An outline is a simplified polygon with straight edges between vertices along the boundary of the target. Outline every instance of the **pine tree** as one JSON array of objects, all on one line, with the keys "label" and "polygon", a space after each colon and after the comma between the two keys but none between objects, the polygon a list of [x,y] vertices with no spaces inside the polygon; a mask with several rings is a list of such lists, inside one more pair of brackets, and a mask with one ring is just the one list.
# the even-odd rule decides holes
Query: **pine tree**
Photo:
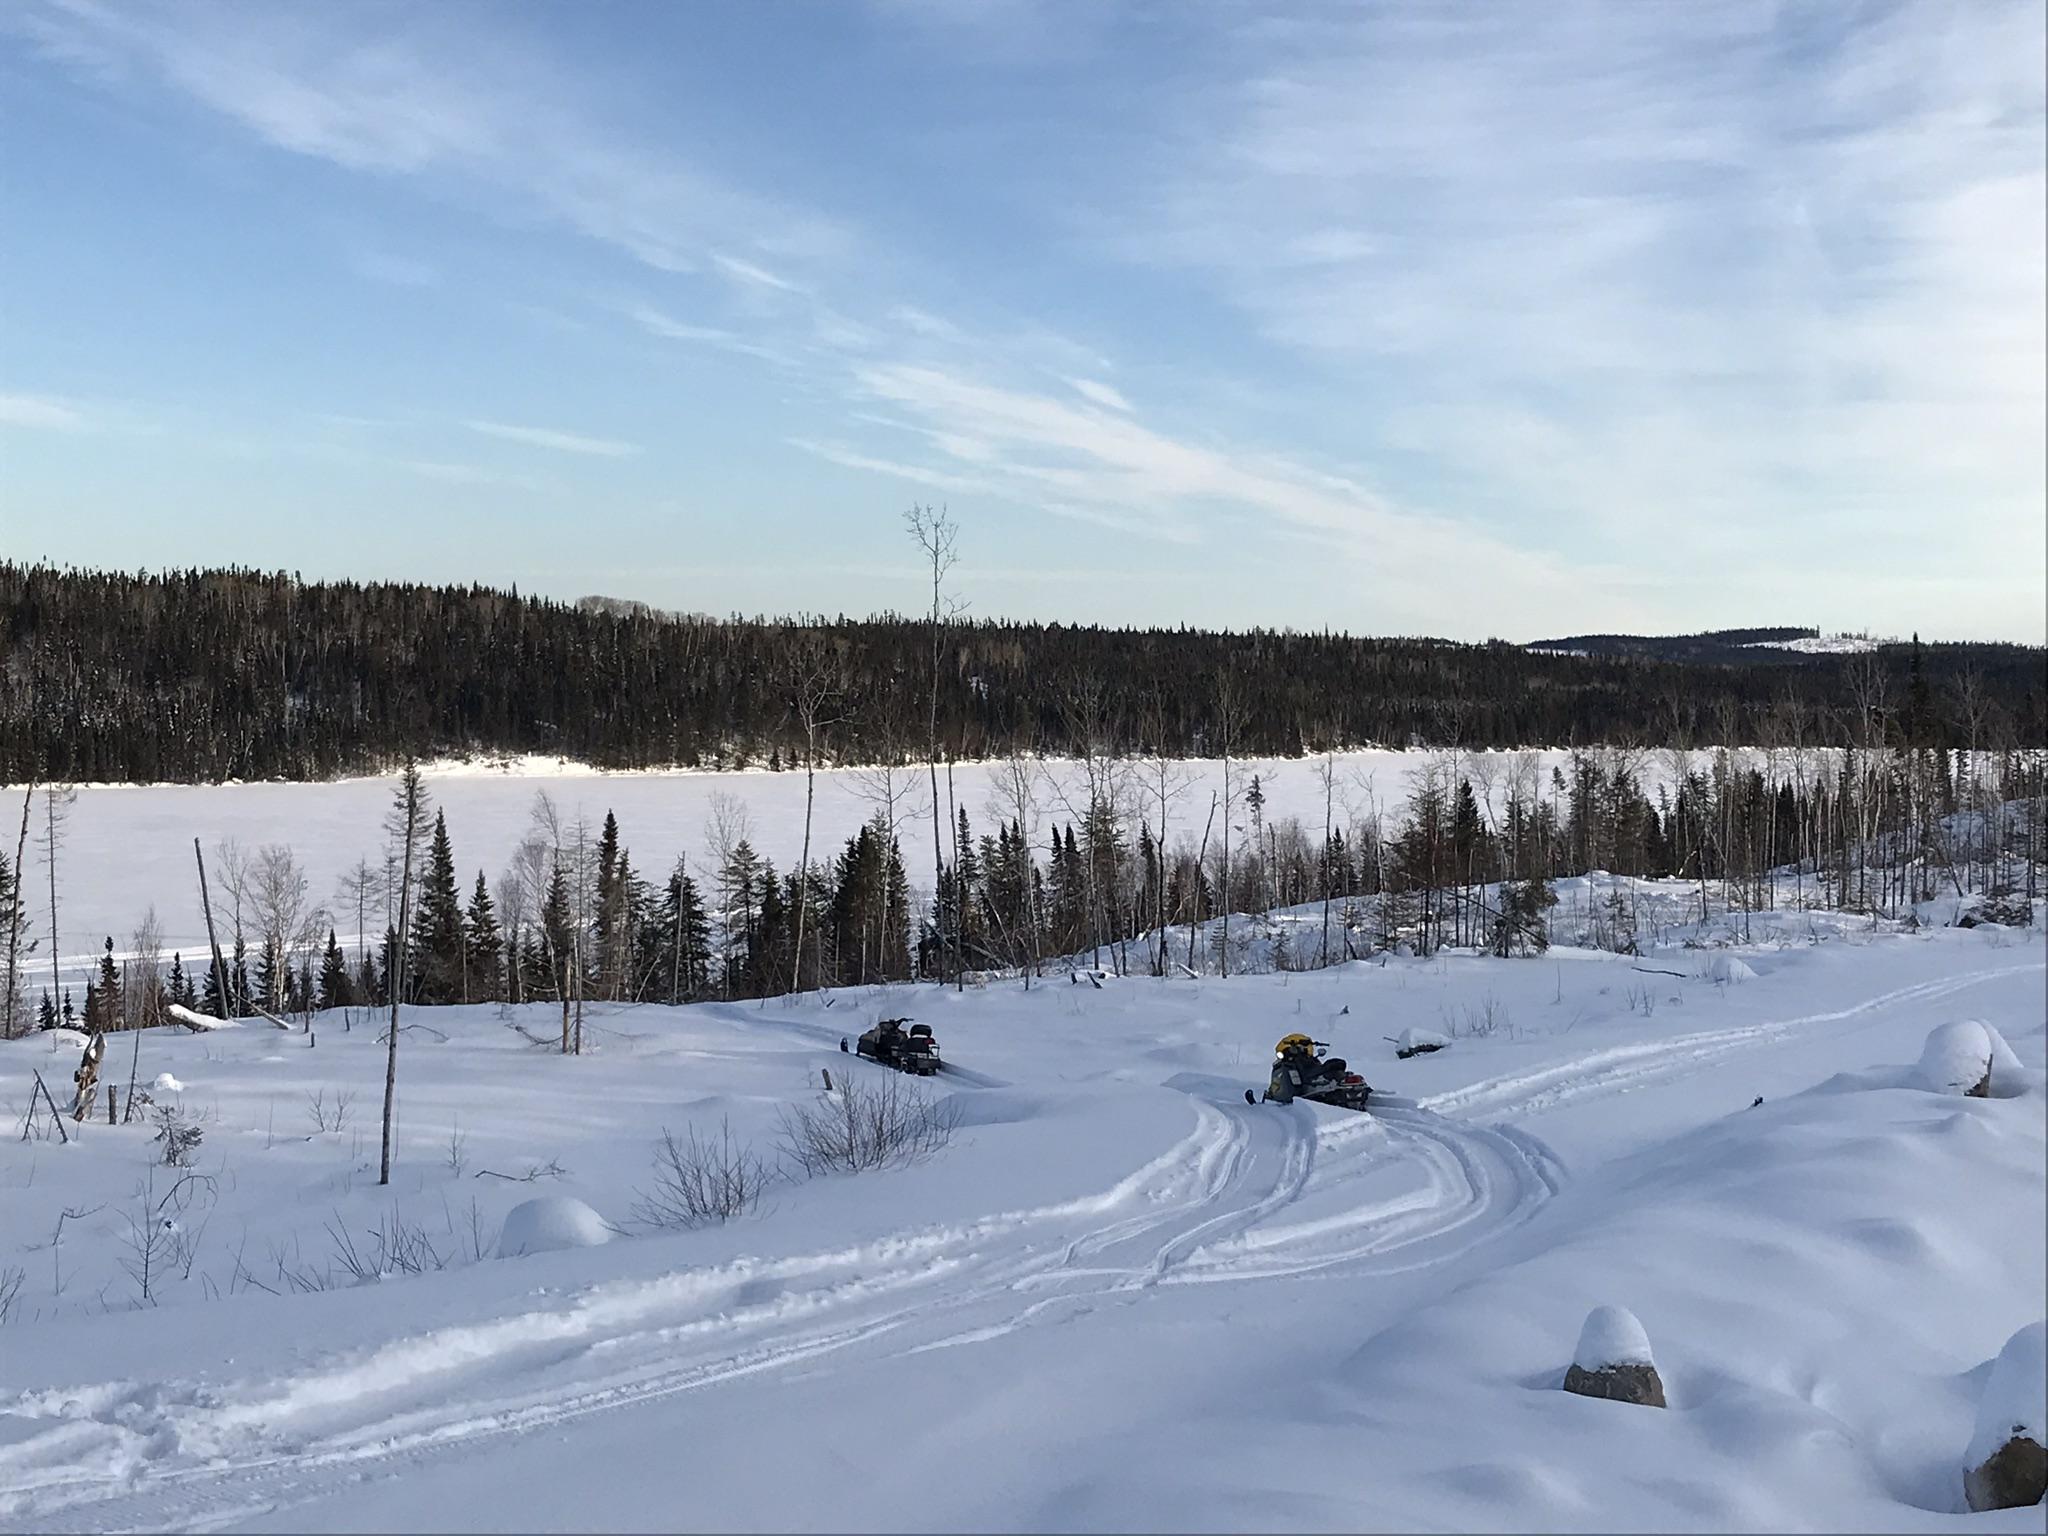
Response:
[{"label": "pine tree", "polygon": [[88,1012],[88,1028],[111,1033],[123,1028],[121,979],[114,959],[112,938],[108,935],[104,942],[103,952],[99,965],[99,979],[98,992],[99,1015],[96,1019]]},{"label": "pine tree", "polygon": [[709,985],[709,923],[698,890],[680,859],[668,880],[662,902],[650,924],[658,946],[653,957],[652,968],[656,993],[670,1004],[680,1004],[700,996]]},{"label": "pine tree", "polygon": [[346,963],[334,930],[330,928],[322,958],[322,963],[318,986],[319,1006],[323,1009],[336,1009],[349,1006],[353,1002],[352,988]]},{"label": "pine tree", "polygon": [[465,942],[461,904],[455,877],[453,855],[443,812],[437,811],[424,871],[421,877],[406,960],[411,998],[424,1005],[463,1002]]},{"label": "pine tree", "polygon": [[239,936],[235,941],[229,974],[230,1000],[231,1012],[219,1017],[252,1017],[250,1007],[251,991],[245,942]]},{"label": "pine tree", "polygon": [[471,1001],[495,1001],[502,995],[503,965],[505,947],[484,873],[480,868],[465,918],[469,995]]},{"label": "pine tree", "polygon": [[622,867],[622,853],[616,816],[608,809],[597,846],[595,893],[595,952],[589,957],[596,996],[617,997],[622,989],[628,908],[629,871]]},{"label": "pine tree", "polygon": [[38,1014],[38,1027],[43,1030],[55,1029],[59,1023],[59,1015],[47,989],[43,989]]},{"label": "pine tree", "polygon": [[[75,1027],[77,1023],[77,1016],[74,1007],[70,988],[65,988],[63,995],[61,1018],[62,1027],[69,1028]],[[91,983],[87,982],[90,990]]]}]

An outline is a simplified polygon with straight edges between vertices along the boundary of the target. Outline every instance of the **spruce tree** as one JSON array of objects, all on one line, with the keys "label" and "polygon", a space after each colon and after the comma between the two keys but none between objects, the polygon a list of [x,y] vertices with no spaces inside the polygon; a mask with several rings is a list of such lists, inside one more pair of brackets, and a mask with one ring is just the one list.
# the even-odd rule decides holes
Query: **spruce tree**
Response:
[{"label": "spruce tree", "polygon": [[479,869],[465,920],[468,949],[468,969],[471,1001],[494,1001],[502,995],[504,944],[484,873]]},{"label": "spruce tree", "polygon": [[[75,1027],[77,1023],[77,1016],[74,1007],[70,988],[65,988],[63,995],[61,1017],[62,1027],[69,1028]],[[88,981],[88,988],[92,985]]]},{"label": "spruce tree", "polygon": [[463,917],[444,812],[437,810],[425,868],[421,877],[406,960],[409,977],[408,990],[420,1004],[439,1004],[463,1001],[466,956]]},{"label": "spruce tree", "polygon": [[352,1001],[352,990],[347,967],[334,930],[330,928],[323,954],[318,987],[319,1006],[323,1009],[336,1009],[349,1006]]},{"label": "spruce tree", "polygon": [[106,936],[99,966],[99,980],[98,993],[100,1014],[98,1019],[89,1021],[90,1028],[110,1032],[124,1028],[122,985],[113,955],[113,942],[110,936]]},{"label": "spruce tree", "polygon": [[59,1016],[47,988],[42,993],[38,1014],[38,1025],[40,1029],[47,1030],[57,1028],[59,1021]]}]

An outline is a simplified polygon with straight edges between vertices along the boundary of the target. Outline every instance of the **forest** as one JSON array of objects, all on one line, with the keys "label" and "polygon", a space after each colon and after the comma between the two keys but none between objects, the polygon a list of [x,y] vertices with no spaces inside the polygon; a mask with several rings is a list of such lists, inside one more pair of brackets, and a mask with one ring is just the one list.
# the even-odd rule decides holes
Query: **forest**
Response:
[{"label": "forest", "polygon": [[[1906,710],[1911,677],[1944,705],[1893,722],[1919,746],[2039,744],[2048,738],[2042,650],[2018,645],[1896,644],[1867,654],[1704,664],[1637,655],[1552,655],[1513,644],[1284,631],[1110,628],[970,618],[942,586],[951,547],[933,566],[933,611],[923,615],[702,619],[611,601],[565,603],[478,586],[302,581],[287,573],[236,569],[125,573],[0,562],[0,782],[216,782],[229,779],[311,780],[387,769],[404,759],[487,753],[555,754],[609,768],[766,766],[997,759],[1016,752],[1295,756],[1354,746],[1490,747],[1846,743],[1878,693]],[[1220,739],[1219,686],[1241,700],[1229,742]]]}]

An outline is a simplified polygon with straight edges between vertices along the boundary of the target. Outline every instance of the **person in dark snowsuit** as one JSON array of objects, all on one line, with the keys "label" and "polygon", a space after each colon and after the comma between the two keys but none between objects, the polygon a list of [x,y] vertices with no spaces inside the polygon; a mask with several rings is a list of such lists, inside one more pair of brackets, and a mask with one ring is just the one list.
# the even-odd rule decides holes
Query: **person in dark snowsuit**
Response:
[{"label": "person in dark snowsuit", "polygon": [[1296,1097],[1311,1093],[1325,1082],[1339,1078],[1346,1068],[1342,1058],[1326,1061],[1317,1056],[1314,1041],[1304,1034],[1294,1033],[1283,1037],[1276,1047],[1276,1058],[1265,1098],[1272,1102],[1289,1103]]}]

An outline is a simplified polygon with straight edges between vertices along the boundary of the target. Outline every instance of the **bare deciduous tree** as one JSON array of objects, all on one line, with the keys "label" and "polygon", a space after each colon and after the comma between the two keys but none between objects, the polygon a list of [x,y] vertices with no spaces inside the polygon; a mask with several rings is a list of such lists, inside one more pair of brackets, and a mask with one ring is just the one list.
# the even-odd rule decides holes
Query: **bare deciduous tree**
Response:
[{"label": "bare deciduous tree", "polygon": [[[931,646],[927,755],[933,809],[935,894],[943,889],[945,864],[938,814],[938,707],[946,622],[965,610],[957,599],[949,604],[944,595],[944,580],[957,561],[958,525],[950,519],[945,509],[914,504],[904,515],[904,525],[926,557],[931,574],[930,642]],[[945,961],[941,958],[939,981],[945,981]],[[954,956],[955,970],[959,968],[959,956]]]}]

